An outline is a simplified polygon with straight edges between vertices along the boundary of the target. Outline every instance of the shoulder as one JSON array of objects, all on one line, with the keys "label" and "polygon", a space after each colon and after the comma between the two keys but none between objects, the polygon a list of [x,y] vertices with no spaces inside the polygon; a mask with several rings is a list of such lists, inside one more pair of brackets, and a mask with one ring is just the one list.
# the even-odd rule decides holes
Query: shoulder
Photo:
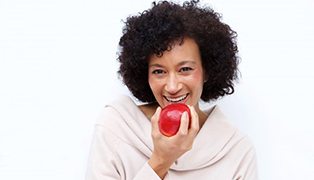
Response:
[{"label": "shoulder", "polygon": [[[221,138],[221,131],[229,142],[228,144],[233,147],[229,149],[231,149],[235,150],[235,152],[239,153],[243,152],[243,153],[247,152],[252,151],[254,150],[254,146],[251,140],[247,134],[243,132],[233,124],[231,122],[228,118],[223,112],[223,110],[219,107],[221,106],[215,105],[208,118],[209,123],[212,127],[212,131],[216,131],[218,137],[218,133]],[[239,150],[239,152],[236,151]]]},{"label": "shoulder", "polygon": [[134,101],[129,97],[124,95],[121,95],[116,99],[110,102],[106,103],[102,110],[101,111],[96,123],[96,124],[100,125],[104,125],[109,126],[107,125],[112,125],[112,123],[115,123],[120,120],[127,116],[131,116],[132,112],[137,111],[138,111],[138,108]]},{"label": "shoulder", "polygon": [[106,105],[105,106],[101,112],[96,124],[99,125],[103,126],[106,130],[111,131],[113,131],[113,133],[121,133],[121,131],[130,132],[128,131],[140,132],[144,130],[148,127],[150,127],[150,122],[149,120],[134,101],[134,100],[127,96],[122,96],[117,99],[111,102]]}]

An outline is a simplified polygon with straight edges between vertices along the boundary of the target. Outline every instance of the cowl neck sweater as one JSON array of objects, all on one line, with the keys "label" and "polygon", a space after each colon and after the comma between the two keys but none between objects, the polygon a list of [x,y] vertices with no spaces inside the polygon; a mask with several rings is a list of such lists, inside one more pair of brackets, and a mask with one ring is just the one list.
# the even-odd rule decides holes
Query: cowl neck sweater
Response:
[{"label": "cowl neck sweater", "polygon": [[[153,178],[148,177],[150,173],[154,173],[146,163],[152,154],[153,148],[153,144],[151,136],[151,122],[132,99],[124,95],[118,100],[106,105],[105,111],[96,124],[101,127],[101,132],[96,132],[91,152],[91,159],[96,158],[96,161],[91,160],[91,168],[95,168],[89,173],[97,173],[97,169],[102,170],[97,167],[97,163],[102,164],[104,169],[107,162],[101,162],[110,159],[111,164],[118,173],[121,179],[132,179]],[[201,175],[196,172],[216,171],[214,177],[224,179],[245,179],[253,180],[257,179],[254,149],[247,137],[229,123],[217,104],[216,105],[204,111],[210,114],[197,135],[194,141],[192,149],[184,154],[171,166],[168,174],[165,179],[185,179],[183,175],[190,172],[196,176]],[[108,151],[107,156],[115,156],[101,158],[107,155],[96,155],[101,154],[102,142],[108,145]],[[92,178],[91,179],[99,180],[102,178]],[[97,133],[102,133],[98,136],[97,137]],[[140,172],[142,171],[151,171],[149,172]],[[135,159],[138,155],[138,160]],[[94,174],[94,177],[98,176]]]}]

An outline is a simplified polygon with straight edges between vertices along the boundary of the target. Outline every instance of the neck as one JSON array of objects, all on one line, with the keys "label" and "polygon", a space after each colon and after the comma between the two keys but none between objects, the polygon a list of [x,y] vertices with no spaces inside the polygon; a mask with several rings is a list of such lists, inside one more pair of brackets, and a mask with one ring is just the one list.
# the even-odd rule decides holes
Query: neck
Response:
[{"label": "neck", "polygon": [[156,103],[152,103],[148,104],[140,105],[139,107],[141,110],[149,120],[150,120],[153,115],[155,112],[158,106],[158,104]]},{"label": "neck", "polygon": [[196,107],[195,108],[195,109],[198,115],[199,119],[199,123],[200,129],[201,129],[207,119],[209,114],[206,113],[199,108],[199,106],[198,106]]}]

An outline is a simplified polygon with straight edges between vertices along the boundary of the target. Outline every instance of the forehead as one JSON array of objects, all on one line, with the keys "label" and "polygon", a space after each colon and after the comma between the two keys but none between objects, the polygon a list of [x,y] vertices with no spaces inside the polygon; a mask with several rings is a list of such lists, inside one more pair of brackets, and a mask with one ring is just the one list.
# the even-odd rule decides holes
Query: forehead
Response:
[{"label": "forehead", "polygon": [[173,44],[170,50],[167,50],[162,53],[162,56],[159,56],[155,54],[150,57],[149,60],[149,64],[152,64],[165,62],[165,60],[170,61],[168,60],[173,61],[181,63],[184,62],[199,61],[201,60],[199,48],[197,44],[194,39],[188,38],[184,38],[183,41],[178,41]]}]

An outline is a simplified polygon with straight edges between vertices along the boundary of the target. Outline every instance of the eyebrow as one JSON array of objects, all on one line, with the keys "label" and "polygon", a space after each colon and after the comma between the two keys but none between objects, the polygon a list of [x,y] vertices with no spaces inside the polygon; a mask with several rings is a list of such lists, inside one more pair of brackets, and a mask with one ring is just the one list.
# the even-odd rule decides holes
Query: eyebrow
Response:
[{"label": "eyebrow", "polygon": [[[193,64],[193,65],[197,63],[195,61],[185,60],[186,61],[181,61],[180,64],[179,62],[177,66],[181,66],[189,63]],[[157,63],[149,65],[149,67],[163,67],[163,66]]]},{"label": "eyebrow", "polygon": [[194,65],[195,63],[196,65],[196,62],[191,60],[186,60],[181,62],[177,65],[181,66],[185,64],[189,64],[190,63]]},{"label": "eyebrow", "polygon": [[150,67],[164,67],[162,65],[155,63],[157,64],[152,64],[148,66]]}]

